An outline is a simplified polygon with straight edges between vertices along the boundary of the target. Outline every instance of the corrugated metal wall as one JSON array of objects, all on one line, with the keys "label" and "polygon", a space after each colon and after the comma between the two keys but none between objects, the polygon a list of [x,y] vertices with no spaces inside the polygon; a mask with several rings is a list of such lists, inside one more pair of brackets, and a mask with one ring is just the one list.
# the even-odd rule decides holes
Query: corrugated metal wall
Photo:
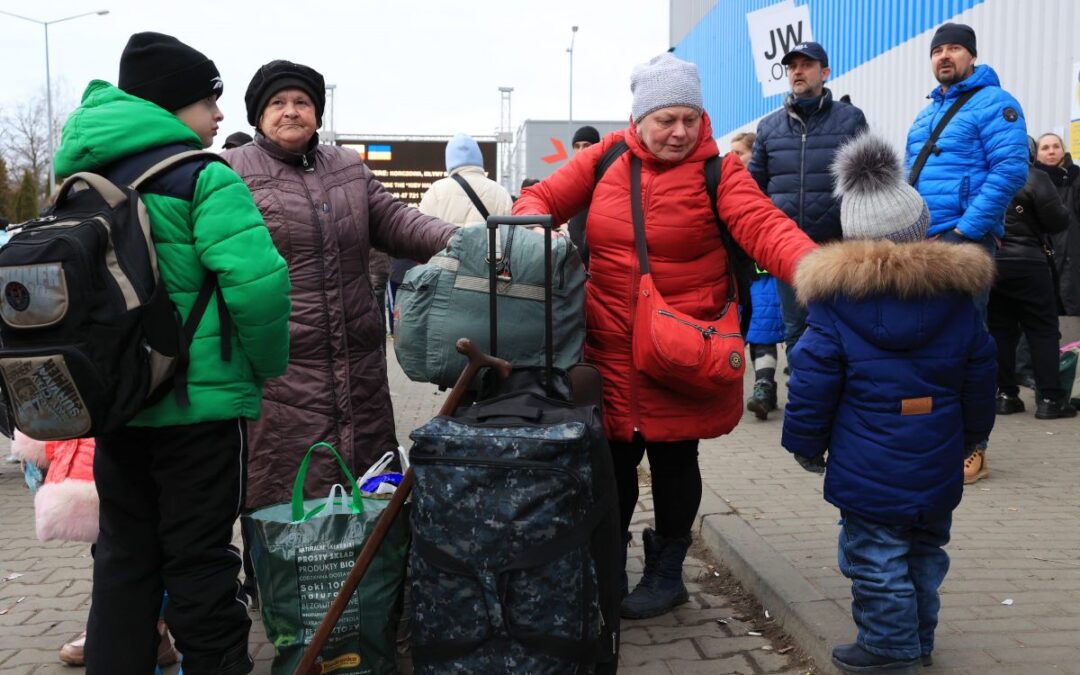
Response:
[{"label": "corrugated metal wall", "polygon": [[670,0],[669,46],[674,46],[683,40],[709,11],[717,4],[718,0]]},{"label": "corrugated metal wall", "polygon": [[[1033,135],[1055,129],[1066,131],[1076,83],[1072,82],[1072,62],[1080,58],[1080,0],[796,0],[796,5],[808,5],[813,35],[828,50],[833,72],[828,85],[837,96],[847,93],[866,114],[872,126],[900,147],[913,118],[926,103],[925,97],[936,84],[930,69],[929,45],[935,26],[949,20],[971,24],[978,35],[978,63],[991,65],[998,73],[1004,87],[1020,100]],[[714,124],[714,135],[725,141],[735,131],[755,128],[758,118],[780,107],[783,96],[763,97],[755,75],[745,14],[773,4],[778,0],[724,0],[708,13],[676,47],[676,54],[700,65],[706,105]]]}]

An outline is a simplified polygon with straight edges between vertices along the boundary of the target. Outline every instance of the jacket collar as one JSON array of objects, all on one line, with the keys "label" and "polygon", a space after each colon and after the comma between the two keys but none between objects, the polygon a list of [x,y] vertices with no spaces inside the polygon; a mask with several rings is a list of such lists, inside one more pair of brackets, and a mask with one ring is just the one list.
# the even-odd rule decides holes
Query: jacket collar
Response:
[{"label": "jacket collar", "polygon": [[[832,95],[831,90],[825,87],[819,101],[818,108],[811,116],[812,117],[828,109],[832,104]],[[785,98],[783,104],[789,115],[801,119],[796,111],[794,103],[795,99],[794,95],[789,93]]]},{"label": "jacket collar", "polygon": [[956,292],[974,296],[993,285],[995,271],[993,261],[980,247],[951,244],[932,240],[900,244],[885,240],[849,240],[825,245],[806,255],[797,268],[795,282],[799,301],[804,304],[830,300],[839,296],[854,298],[885,296],[902,298],[931,297]]},{"label": "jacket collar", "polygon": [[479,174],[486,177],[486,174],[483,167],[472,165],[463,165],[458,167],[457,167],[447,173],[447,177],[464,173],[475,174]]},{"label": "jacket collar", "polygon": [[1080,168],[1070,162],[1066,162],[1064,166],[1049,166],[1035,161],[1033,167],[1047,173],[1055,185],[1060,186],[1068,186],[1072,184],[1080,174]]},{"label": "jacket collar", "polygon": [[317,132],[312,138],[305,153],[295,153],[285,150],[269,139],[260,131],[255,131],[254,144],[275,159],[287,164],[304,167],[305,170],[314,171],[319,138]]},{"label": "jacket collar", "polygon": [[945,100],[953,100],[959,97],[961,93],[972,88],[991,86],[1000,87],[1000,81],[995,71],[989,65],[977,65],[971,75],[963,81],[949,87],[947,91],[943,93],[939,85],[933,89],[928,97],[938,102]]},{"label": "jacket collar", "polygon": [[1070,153],[1066,152],[1064,162],[1064,166],[1067,176],[1067,184],[1071,185],[1075,181],[1080,177],[1080,166],[1075,165]]}]

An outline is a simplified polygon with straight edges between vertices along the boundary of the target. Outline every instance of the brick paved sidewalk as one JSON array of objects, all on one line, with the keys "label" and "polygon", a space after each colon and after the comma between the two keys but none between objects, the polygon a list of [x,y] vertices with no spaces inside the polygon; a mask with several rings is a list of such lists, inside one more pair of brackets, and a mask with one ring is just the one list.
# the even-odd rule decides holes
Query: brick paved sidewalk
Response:
[{"label": "brick paved sidewalk", "polygon": [[[987,454],[990,477],[966,488],[963,500],[955,514],[951,542],[946,548],[953,561],[942,589],[941,623],[937,631],[933,673],[997,674],[1080,673],[1080,418],[1044,421],[1035,420],[1031,390],[1021,389],[1029,412],[998,417]],[[852,641],[855,631],[849,612],[850,584],[836,568],[837,510],[822,499],[822,478],[803,471],[779,444],[782,422],[782,410],[763,423],[748,413],[732,435],[701,445],[702,474],[713,501],[703,505],[703,538],[811,655],[824,673],[832,670],[828,655],[835,644]]]},{"label": "brick paved sidewalk", "polygon": [[[13,573],[23,575],[0,585],[0,673],[16,675],[37,674],[71,675],[82,671],[63,666],[56,660],[59,646],[83,630],[89,604],[91,565],[88,544],[41,543],[34,538],[32,500],[15,465],[0,464],[0,580]],[[798,673],[789,656],[777,653],[784,645],[771,643],[767,637],[748,635],[755,626],[739,619],[740,611],[710,583],[711,561],[701,548],[696,556],[688,558],[684,573],[691,593],[690,603],[667,615],[649,620],[624,622],[620,673],[627,675],[669,675]],[[433,416],[443,398],[430,386],[407,382],[391,357],[391,388],[400,440],[405,442],[409,431]],[[630,550],[631,584],[636,583],[641,567],[640,530],[651,521],[651,494],[645,486],[635,523],[634,545]],[[268,674],[273,653],[257,616],[253,616],[251,650],[257,661],[255,674]],[[717,508],[706,495],[707,511],[715,512]],[[0,459],[8,454],[6,442],[0,444]],[[176,667],[165,670],[167,675],[175,675]]]}]

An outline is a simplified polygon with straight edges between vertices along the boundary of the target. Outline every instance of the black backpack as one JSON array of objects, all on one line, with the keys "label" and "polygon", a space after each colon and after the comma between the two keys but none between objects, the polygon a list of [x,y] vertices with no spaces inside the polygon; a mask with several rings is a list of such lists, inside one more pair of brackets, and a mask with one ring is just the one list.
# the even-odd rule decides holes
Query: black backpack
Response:
[{"label": "black backpack", "polygon": [[[711,206],[737,285],[739,303],[742,309],[740,322],[744,336],[748,332],[750,312],[750,285],[758,276],[757,266],[753,259],[732,237],[726,225],[719,216],[716,201],[721,172],[721,157],[717,155],[706,160],[704,170],[706,187]],[[613,163],[630,148],[625,141],[620,141],[608,149],[601,158],[594,170],[594,186],[599,184],[601,179]]]},{"label": "black backpack", "polygon": [[127,158],[99,174],[79,172],[66,180],[58,191],[55,206],[42,217],[9,227],[10,239],[0,250],[0,377],[14,426],[32,439],[58,440],[93,436],[122,427],[145,406],[162,399],[172,389],[182,407],[189,406],[186,383],[189,344],[212,296],[217,296],[222,342],[222,359],[229,360],[230,324],[214,275],[208,273],[187,321],[183,323],[160,278],[149,219],[139,190],[192,198],[198,174],[210,161],[224,161],[215,154],[171,144]]}]

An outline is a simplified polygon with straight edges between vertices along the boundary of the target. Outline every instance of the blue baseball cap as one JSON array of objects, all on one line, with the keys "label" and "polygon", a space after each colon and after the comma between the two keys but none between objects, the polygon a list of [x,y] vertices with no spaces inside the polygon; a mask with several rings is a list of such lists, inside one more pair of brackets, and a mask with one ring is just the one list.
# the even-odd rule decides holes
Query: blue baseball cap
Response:
[{"label": "blue baseball cap", "polygon": [[822,46],[816,42],[801,42],[784,55],[781,61],[782,65],[788,66],[794,55],[801,55],[813,60],[820,62],[823,68],[828,67],[828,57],[826,52]]}]

